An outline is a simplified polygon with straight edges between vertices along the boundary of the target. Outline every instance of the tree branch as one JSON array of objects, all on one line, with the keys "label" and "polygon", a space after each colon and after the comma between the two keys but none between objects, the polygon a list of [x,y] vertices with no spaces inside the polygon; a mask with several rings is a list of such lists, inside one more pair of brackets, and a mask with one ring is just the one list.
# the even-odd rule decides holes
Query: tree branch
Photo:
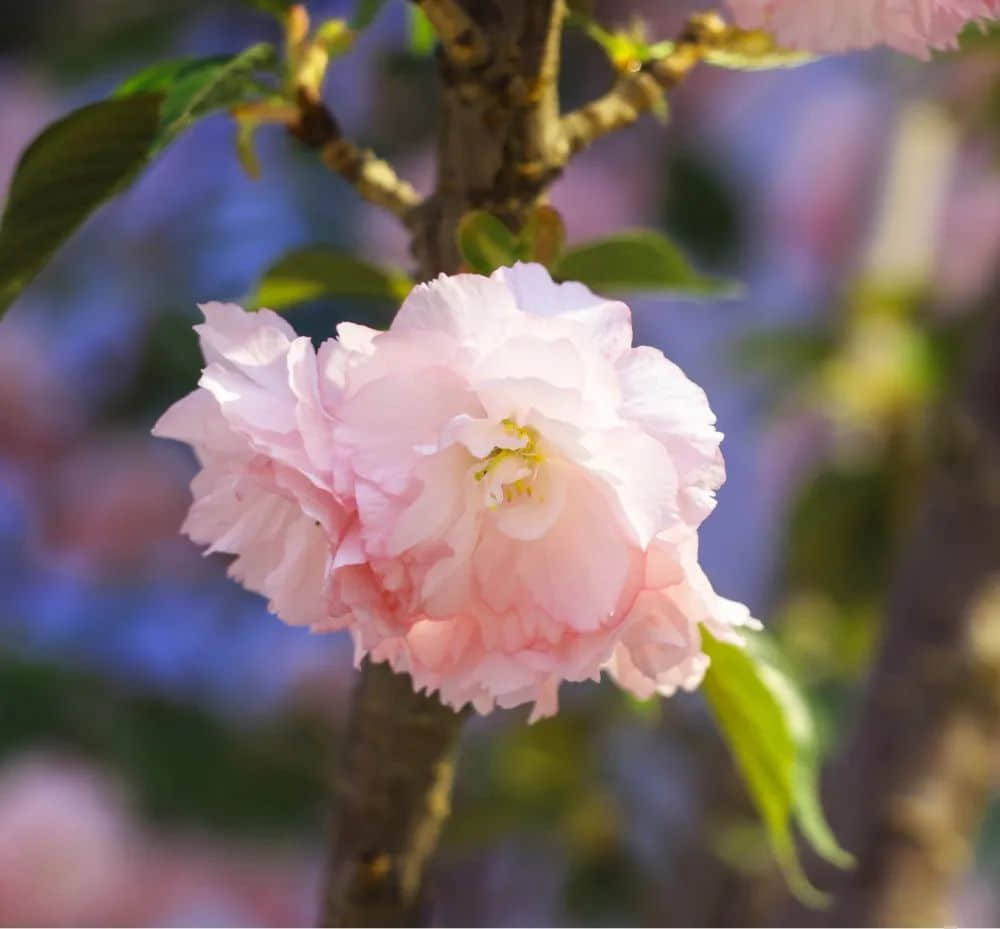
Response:
[{"label": "tree branch", "polygon": [[456,0],[413,0],[423,11],[434,28],[446,56],[457,65],[464,67],[475,67],[484,63],[489,54],[489,48],[484,34],[469,15]]},{"label": "tree branch", "polygon": [[835,832],[858,860],[854,871],[826,873],[823,884],[833,890],[835,905],[817,916],[792,903],[771,923],[779,925],[943,925],[954,922],[950,910],[955,882],[973,854],[973,842],[995,784],[996,745],[1000,735],[1000,356],[1000,311],[991,303],[976,338],[972,340],[964,385],[937,422],[936,458],[914,527],[890,590],[886,628],[854,729],[828,779],[828,803]]},{"label": "tree branch", "polygon": [[409,183],[399,177],[389,163],[379,158],[370,150],[361,148],[343,136],[338,121],[323,101],[301,87],[298,92],[298,115],[288,127],[290,132],[308,146],[318,150],[325,165],[353,185],[361,197],[388,211],[408,225],[421,202],[421,197]]},{"label": "tree branch", "polygon": [[[443,100],[436,191],[417,209],[411,197],[395,198],[413,234],[413,249],[421,279],[460,270],[455,230],[462,216],[473,208],[490,208],[514,226],[521,224],[554,174],[546,169],[558,118],[557,75],[560,31],[565,9],[562,0],[421,0],[440,11],[464,10],[486,39],[487,57],[476,66],[439,55]],[[448,810],[454,747],[463,716],[443,707],[437,698],[414,692],[409,676],[393,674],[386,666],[367,664],[351,712],[352,723],[329,864],[324,921],[326,925],[412,926],[420,924],[422,876]],[[306,107],[300,133],[320,148],[339,135],[326,108]]]},{"label": "tree branch", "polygon": [[561,31],[566,8],[563,0],[451,0],[462,7],[486,38],[487,57],[476,65],[464,65],[445,55],[438,59],[443,95],[438,150],[438,187],[421,208],[414,224],[413,251],[424,277],[442,272],[453,273],[461,266],[454,233],[461,216],[473,209],[487,209],[516,229],[559,173],[553,146],[558,136],[558,105],[557,84]]},{"label": "tree branch", "polygon": [[449,811],[455,745],[464,715],[443,706],[436,697],[415,693],[409,676],[392,672],[387,665],[366,663],[352,706],[346,758],[338,783],[338,803],[327,870],[326,894],[321,926],[413,926],[423,923],[421,894],[423,871]]},{"label": "tree branch", "polygon": [[559,143],[557,149],[557,164],[561,167],[573,156],[603,136],[631,125],[644,113],[653,110],[663,98],[664,94],[681,83],[708,50],[723,43],[731,30],[717,13],[694,14],[668,54],[645,63],[638,71],[623,74],[608,93],[561,118],[559,125]]}]

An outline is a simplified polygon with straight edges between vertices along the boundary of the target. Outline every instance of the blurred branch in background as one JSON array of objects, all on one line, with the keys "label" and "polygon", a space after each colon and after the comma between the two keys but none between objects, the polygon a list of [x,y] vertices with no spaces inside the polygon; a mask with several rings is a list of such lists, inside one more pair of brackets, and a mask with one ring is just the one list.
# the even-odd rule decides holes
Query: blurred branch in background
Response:
[{"label": "blurred branch in background", "polygon": [[827,876],[836,896],[834,908],[818,917],[793,906],[786,917],[790,924],[867,925],[923,925],[952,923],[950,908],[956,881],[966,866],[996,778],[996,748],[1000,730],[1000,310],[994,298],[972,343],[964,386],[940,414],[933,467],[913,530],[891,585],[886,630],[857,719],[856,727],[831,775],[829,797],[832,820],[846,845],[859,857],[854,873]]}]

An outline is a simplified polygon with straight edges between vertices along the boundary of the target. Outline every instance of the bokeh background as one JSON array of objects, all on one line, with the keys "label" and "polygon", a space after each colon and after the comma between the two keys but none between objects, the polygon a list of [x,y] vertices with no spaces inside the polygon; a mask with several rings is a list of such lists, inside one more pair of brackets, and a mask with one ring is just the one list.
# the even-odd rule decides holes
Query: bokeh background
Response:
[{"label": "bokeh background", "polygon": [[[195,463],[185,448],[149,437],[155,416],[195,384],[200,363],[192,330],[198,300],[241,298],[272,260],[294,247],[323,241],[406,268],[403,234],[279,131],[258,134],[263,178],[252,182],[236,163],[232,122],[217,115],[179,138],[133,189],[87,224],[0,323],[0,924],[307,925],[314,921],[331,784],[336,774],[353,671],[348,639],[288,629],[266,613],[264,602],[225,579],[225,558],[205,558],[179,533]],[[638,341],[660,346],[707,390],[724,433],[729,479],[702,534],[702,559],[719,592],[747,602],[779,638],[808,688],[831,752],[849,719],[879,634],[892,564],[914,504],[912,479],[934,449],[933,410],[954,383],[963,329],[979,308],[1000,298],[1000,45],[984,41],[926,66],[884,53],[843,56],[789,71],[742,74],[701,69],[673,96],[670,126],[652,121],[603,141],[573,163],[552,194],[573,242],[636,225],[668,231],[702,268],[746,281],[739,300],[694,303],[655,296],[632,300]],[[443,925],[753,924],[779,880],[760,829],[698,695],[639,705],[605,685],[564,688],[561,715],[529,729],[524,711],[495,713],[466,727],[454,810],[433,875],[434,920]],[[154,58],[232,52],[278,35],[272,19],[234,0],[49,0],[0,5],[0,191],[28,140],[52,119],[105,93]],[[423,190],[431,186],[436,109],[433,60],[409,49],[405,3],[393,3],[332,70],[325,96],[351,134],[389,156]],[[992,808],[956,897],[963,925],[1000,922],[1000,806]],[[567,106],[597,95],[612,77],[602,52],[577,31],[567,30],[563,85]],[[325,338],[339,319],[384,319],[391,307],[346,301],[306,306],[290,314],[299,331]],[[642,12],[653,38],[674,35],[687,3],[603,4],[608,23]],[[313,0],[314,16],[349,14],[349,4]]]}]

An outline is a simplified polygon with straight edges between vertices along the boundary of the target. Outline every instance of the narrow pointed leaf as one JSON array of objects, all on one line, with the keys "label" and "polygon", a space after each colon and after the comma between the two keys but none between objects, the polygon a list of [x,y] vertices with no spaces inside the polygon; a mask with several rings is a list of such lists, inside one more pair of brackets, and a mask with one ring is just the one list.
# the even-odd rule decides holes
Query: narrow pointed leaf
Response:
[{"label": "narrow pointed leaf", "polygon": [[827,898],[810,883],[799,862],[792,827],[796,825],[817,854],[839,867],[849,867],[854,859],[839,846],[823,815],[818,794],[819,755],[814,727],[808,704],[783,666],[775,646],[761,633],[747,632],[745,648],[719,641],[703,630],[704,650],[712,660],[702,688],[764,823],[776,857],[794,894],[803,902],[814,907],[825,905]]},{"label": "narrow pointed leaf", "polygon": [[125,187],[145,165],[156,142],[160,121],[162,95],[144,93],[124,99],[99,102],[77,110],[46,128],[23,153],[14,174],[0,226],[0,316],[69,235],[101,204]]},{"label": "narrow pointed leaf", "polygon": [[697,297],[732,296],[736,289],[732,283],[701,274],[689,262],[680,250],[663,235],[649,230],[637,230],[625,232],[570,248],[555,263],[553,273],[559,279],[580,281],[598,292],[665,292]]},{"label": "narrow pointed leaf", "polygon": [[259,43],[234,56],[217,56],[199,59],[186,58],[157,63],[129,78],[115,91],[114,98],[126,98],[136,93],[160,92],[164,97],[157,147],[163,147],[199,119],[221,109],[266,96],[272,90],[260,81],[261,72],[273,71],[277,63],[277,53],[271,44]]}]

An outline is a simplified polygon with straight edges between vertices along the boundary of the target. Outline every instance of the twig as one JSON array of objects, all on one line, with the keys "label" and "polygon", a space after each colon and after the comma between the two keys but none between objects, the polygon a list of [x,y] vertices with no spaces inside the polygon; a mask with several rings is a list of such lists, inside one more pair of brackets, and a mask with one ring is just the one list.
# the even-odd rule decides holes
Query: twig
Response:
[{"label": "twig", "polygon": [[678,85],[701,59],[707,50],[722,43],[730,30],[719,14],[709,12],[692,15],[681,35],[667,54],[644,64],[639,70],[622,75],[608,93],[561,118],[559,128],[558,165],[563,165],[574,155],[605,135],[633,124],[642,114],[651,110],[662,100],[664,93]]},{"label": "twig", "polygon": [[409,183],[399,177],[389,163],[379,158],[370,150],[361,148],[343,136],[338,121],[323,101],[301,87],[298,92],[298,115],[288,126],[290,132],[308,146],[318,150],[325,165],[353,185],[363,198],[387,210],[405,223],[409,223],[421,200],[420,195]]},{"label": "twig", "polygon": [[489,47],[483,33],[472,19],[456,0],[413,0],[423,11],[438,35],[444,54],[457,65],[464,67],[475,67],[485,62],[489,55]]}]

